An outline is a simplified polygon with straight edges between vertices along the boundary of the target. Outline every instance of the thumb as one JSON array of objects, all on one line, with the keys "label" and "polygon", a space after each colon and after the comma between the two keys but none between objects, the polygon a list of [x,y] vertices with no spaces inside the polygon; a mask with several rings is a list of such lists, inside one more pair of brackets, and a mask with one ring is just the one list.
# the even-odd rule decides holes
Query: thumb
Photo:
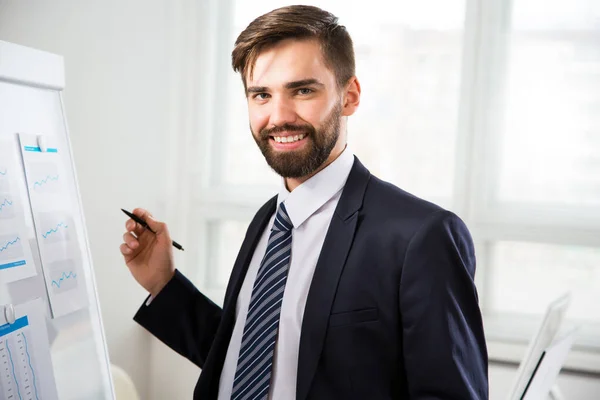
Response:
[{"label": "thumb", "polygon": [[152,214],[148,210],[141,208],[136,208],[131,212],[139,217],[144,221],[145,221],[147,225],[151,230],[157,234],[165,230],[165,224],[153,218]]},{"label": "thumb", "polygon": [[158,221],[155,219],[150,215],[149,214],[146,218],[146,222],[149,228],[156,233],[157,236],[169,236],[168,231],[167,225],[163,222]]}]

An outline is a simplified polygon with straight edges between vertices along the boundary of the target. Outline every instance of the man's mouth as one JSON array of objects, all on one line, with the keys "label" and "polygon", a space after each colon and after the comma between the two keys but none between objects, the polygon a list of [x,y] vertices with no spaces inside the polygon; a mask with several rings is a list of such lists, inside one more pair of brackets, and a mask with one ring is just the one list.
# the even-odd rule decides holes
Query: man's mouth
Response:
[{"label": "man's mouth", "polygon": [[305,138],[308,135],[305,133],[300,133],[302,134],[294,135],[278,136],[276,135],[270,136],[275,142],[280,143],[291,143],[299,141]]}]

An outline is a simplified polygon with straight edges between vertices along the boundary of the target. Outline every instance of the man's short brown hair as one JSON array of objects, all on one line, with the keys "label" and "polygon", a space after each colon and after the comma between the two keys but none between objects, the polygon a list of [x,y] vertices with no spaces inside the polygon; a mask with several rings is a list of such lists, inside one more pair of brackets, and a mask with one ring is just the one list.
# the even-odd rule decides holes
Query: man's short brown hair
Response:
[{"label": "man's short brown hair", "polygon": [[240,72],[245,88],[246,86],[246,76],[252,77],[254,65],[259,54],[283,40],[288,39],[296,39],[301,40],[316,39],[320,44],[324,58],[325,65],[333,71],[339,88],[343,87],[355,74],[355,60],[352,40],[345,27],[338,24],[338,18],[332,14],[317,7],[300,5],[294,5],[276,9],[257,18],[237,37],[232,55],[232,66],[235,72]]}]

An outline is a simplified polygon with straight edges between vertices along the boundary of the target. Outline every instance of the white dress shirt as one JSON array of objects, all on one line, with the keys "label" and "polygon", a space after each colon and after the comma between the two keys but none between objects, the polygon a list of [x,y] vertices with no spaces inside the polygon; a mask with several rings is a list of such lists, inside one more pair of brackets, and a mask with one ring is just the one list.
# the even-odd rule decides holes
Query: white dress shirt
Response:
[{"label": "white dress shirt", "polygon": [[[269,399],[295,399],[299,346],[304,310],[308,293],[317,262],[329,225],[354,161],[353,155],[347,148],[340,156],[324,169],[303,183],[290,193],[283,184],[278,196],[277,206],[283,201],[293,225],[292,236],[291,261],[285,291],[283,296],[278,336],[275,348]],[[247,312],[255,279],[262,259],[266,250],[268,240],[275,215],[273,215],[256,248],[251,261],[236,304],[236,320],[223,368],[219,386],[219,400],[230,400]]]}]

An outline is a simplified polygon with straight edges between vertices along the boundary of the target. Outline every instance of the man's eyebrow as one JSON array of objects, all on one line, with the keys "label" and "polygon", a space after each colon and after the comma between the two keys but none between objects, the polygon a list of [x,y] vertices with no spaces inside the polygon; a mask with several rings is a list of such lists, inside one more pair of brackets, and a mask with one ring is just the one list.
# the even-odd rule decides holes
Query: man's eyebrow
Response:
[{"label": "man's eyebrow", "polygon": [[246,91],[248,93],[246,94],[255,93],[263,93],[268,91],[268,88],[263,86],[255,86],[251,87],[248,87]]},{"label": "man's eyebrow", "polygon": [[316,79],[312,78],[311,79],[307,79],[290,82],[285,84],[285,88],[288,89],[294,89],[299,88],[305,86],[319,86],[323,87],[325,85]]},{"label": "man's eyebrow", "polygon": [[[294,89],[306,86],[318,86],[322,87],[325,85],[318,80],[313,78],[305,79],[286,83],[284,86],[287,89]],[[256,93],[264,93],[269,91],[269,88],[265,86],[252,86],[247,88],[246,92],[247,94]]]}]

